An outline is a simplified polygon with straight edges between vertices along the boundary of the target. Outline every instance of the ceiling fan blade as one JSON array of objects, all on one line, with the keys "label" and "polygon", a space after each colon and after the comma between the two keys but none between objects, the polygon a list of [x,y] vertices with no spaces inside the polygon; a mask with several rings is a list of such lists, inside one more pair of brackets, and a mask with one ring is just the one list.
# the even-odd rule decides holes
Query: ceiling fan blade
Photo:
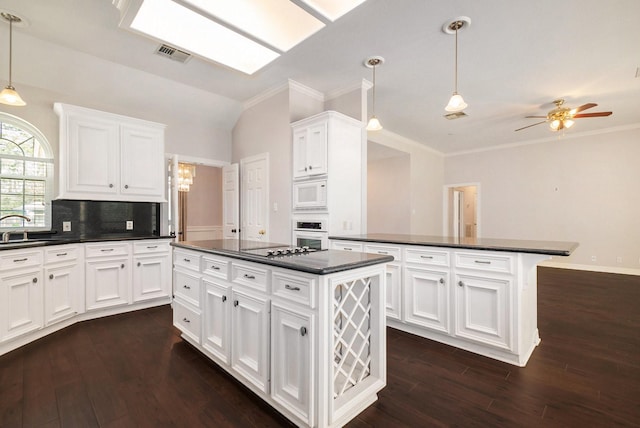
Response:
[{"label": "ceiling fan blade", "polygon": [[525,116],[525,118],[547,118],[547,116]]},{"label": "ceiling fan blade", "polygon": [[588,103],[571,110],[572,113],[575,114],[588,109],[592,108],[598,105],[594,103]]},{"label": "ceiling fan blade", "polygon": [[540,121],[542,122],[535,123],[531,125],[526,126],[515,130],[515,131],[519,131],[530,127],[538,125],[544,123],[548,122],[546,120],[544,121]]},{"label": "ceiling fan blade", "polygon": [[574,118],[579,118],[598,117],[604,117],[609,116],[613,113],[609,111],[610,112],[600,112],[581,114],[577,114],[572,117]]}]

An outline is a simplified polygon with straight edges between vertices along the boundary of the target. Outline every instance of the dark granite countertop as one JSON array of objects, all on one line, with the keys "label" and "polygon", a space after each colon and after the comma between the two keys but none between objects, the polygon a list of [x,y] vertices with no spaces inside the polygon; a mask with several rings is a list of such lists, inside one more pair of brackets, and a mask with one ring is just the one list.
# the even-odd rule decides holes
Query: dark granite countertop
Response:
[{"label": "dark granite countertop", "polygon": [[100,236],[68,238],[57,237],[51,238],[31,238],[25,241],[21,240],[12,240],[5,243],[0,241],[0,251],[7,250],[56,245],[60,245],[78,243],[103,242],[114,241],[144,240],[155,239],[173,239],[173,236],[155,236]]},{"label": "dark granite countertop", "polygon": [[372,243],[381,243],[426,246],[498,251],[539,254],[555,256],[569,256],[578,246],[578,242],[522,240],[487,238],[460,238],[444,236],[433,236],[402,234],[369,233],[369,234],[346,236],[330,236],[329,239],[367,242]]},{"label": "dark granite countertop", "polygon": [[394,261],[392,256],[335,250],[327,250],[295,255],[271,257],[264,257],[242,251],[288,245],[283,244],[249,241],[227,240],[206,240],[204,241],[191,241],[173,242],[172,246],[230,257],[237,259],[319,275],[324,275]]}]

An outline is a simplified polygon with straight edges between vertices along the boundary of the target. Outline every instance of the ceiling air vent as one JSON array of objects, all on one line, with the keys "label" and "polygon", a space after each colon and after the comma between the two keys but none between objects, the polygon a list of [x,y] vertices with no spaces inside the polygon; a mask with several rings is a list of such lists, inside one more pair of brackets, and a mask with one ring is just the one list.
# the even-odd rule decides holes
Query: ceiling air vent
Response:
[{"label": "ceiling air vent", "polygon": [[462,118],[467,116],[467,114],[462,111],[458,111],[460,112],[449,113],[444,115],[445,118],[449,120],[452,120]]},{"label": "ceiling air vent", "polygon": [[170,59],[178,62],[185,63],[191,58],[191,54],[165,44],[161,44],[155,52],[157,54],[161,56],[166,57]]}]

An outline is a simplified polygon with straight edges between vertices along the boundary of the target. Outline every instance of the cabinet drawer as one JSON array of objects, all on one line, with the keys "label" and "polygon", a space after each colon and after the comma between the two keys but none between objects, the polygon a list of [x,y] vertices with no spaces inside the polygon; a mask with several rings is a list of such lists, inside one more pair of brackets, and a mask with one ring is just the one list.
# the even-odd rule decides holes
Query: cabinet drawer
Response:
[{"label": "cabinet drawer", "polygon": [[133,250],[134,254],[141,254],[154,253],[167,252],[171,249],[169,241],[159,240],[150,240],[148,241],[141,241],[133,243]]},{"label": "cabinet drawer", "polygon": [[174,270],[174,294],[178,296],[196,307],[200,307],[200,279],[197,275],[178,270]]},{"label": "cabinet drawer", "polygon": [[173,258],[175,266],[180,266],[192,270],[200,272],[200,261],[201,257],[198,253],[181,250],[174,250],[174,256]]},{"label": "cabinet drawer", "polygon": [[74,261],[78,259],[80,254],[80,247],[76,245],[63,245],[57,246],[45,248],[44,253],[45,264],[70,261]]},{"label": "cabinet drawer", "polygon": [[455,252],[455,260],[456,268],[461,268],[485,271],[505,273],[512,273],[514,268],[514,256],[502,255],[472,253]]},{"label": "cabinet drawer", "polygon": [[173,300],[173,322],[174,326],[181,330],[183,333],[197,343],[200,344],[201,328],[201,316],[199,312],[188,307],[177,300]]},{"label": "cabinet drawer", "polygon": [[129,250],[130,246],[129,243],[100,243],[98,244],[85,244],[85,250],[86,258],[100,257],[105,256],[125,256],[129,255]]},{"label": "cabinet drawer", "polygon": [[450,265],[449,252],[428,249],[408,248],[405,251],[405,261],[407,262],[425,264],[437,266],[443,266],[445,267]]},{"label": "cabinet drawer", "polygon": [[362,243],[342,241],[332,241],[331,245],[331,249],[337,250],[350,251],[362,252],[363,250],[363,245]]},{"label": "cabinet drawer", "polygon": [[401,256],[402,251],[400,247],[387,246],[383,245],[376,245],[368,244],[364,246],[364,252],[385,255],[389,255],[393,256],[395,261],[400,261],[402,257]]},{"label": "cabinet drawer", "polygon": [[21,268],[22,267],[41,266],[43,261],[43,253],[41,249],[31,249],[27,250],[4,251],[0,252],[0,270],[13,269]]},{"label": "cabinet drawer", "polygon": [[229,268],[229,261],[225,259],[213,257],[208,255],[202,256],[201,265],[201,272],[212,276],[226,280],[228,276]]},{"label": "cabinet drawer", "polygon": [[269,292],[268,286],[269,274],[269,270],[260,268],[256,266],[232,263],[232,282],[236,284],[244,285],[256,290],[267,293]]},{"label": "cabinet drawer", "polygon": [[314,278],[306,277],[298,275],[292,275],[280,272],[273,272],[272,277],[272,291],[273,295],[287,299],[310,307],[315,309],[315,298],[316,282]]}]

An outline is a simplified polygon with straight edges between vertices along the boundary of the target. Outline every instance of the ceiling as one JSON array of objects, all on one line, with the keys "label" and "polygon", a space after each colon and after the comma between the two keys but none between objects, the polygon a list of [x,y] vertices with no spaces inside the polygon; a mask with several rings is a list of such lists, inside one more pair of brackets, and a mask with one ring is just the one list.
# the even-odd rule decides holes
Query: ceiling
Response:
[{"label": "ceiling", "polygon": [[[446,154],[557,137],[545,124],[515,132],[518,128],[534,123],[527,115],[542,115],[553,108],[552,101],[562,96],[571,108],[591,101],[599,105],[588,112],[613,110],[613,115],[605,118],[580,119],[567,133],[597,132],[605,129],[637,126],[640,122],[640,49],[640,3],[636,0],[540,0],[536,1],[472,0],[369,0],[307,39],[253,75],[247,75],[194,57],[184,65],[153,54],[159,43],[119,28],[120,13],[110,0],[0,0],[0,9],[12,11],[28,19],[30,25],[14,30],[30,36],[192,86],[228,98],[230,103],[241,103],[284,84],[290,79],[326,94],[357,85],[364,79],[371,80],[371,70],[362,64],[367,57],[378,54],[386,59],[376,74],[376,112],[385,129]],[[444,108],[454,88],[454,37],[441,31],[444,24],[459,16],[469,16],[472,24],[459,34],[458,89],[469,106],[465,111],[469,117],[446,121]]]}]

